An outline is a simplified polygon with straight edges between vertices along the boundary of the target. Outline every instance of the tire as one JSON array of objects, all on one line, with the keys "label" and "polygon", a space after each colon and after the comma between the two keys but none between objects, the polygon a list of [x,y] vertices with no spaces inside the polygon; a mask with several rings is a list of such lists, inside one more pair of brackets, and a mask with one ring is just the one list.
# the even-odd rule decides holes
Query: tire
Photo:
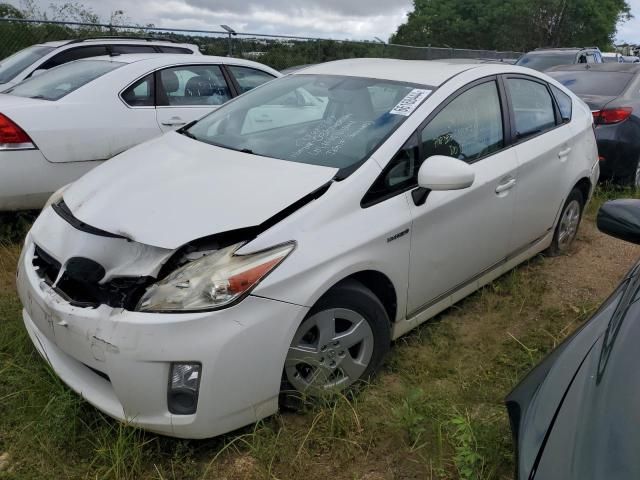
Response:
[{"label": "tire", "polygon": [[386,311],[379,299],[367,288],[357,281],[347,280],[334,287],[312,307],[295,334],[287,354],[283,371],[280,399],[281,407],[300,411],[307,399],[312,400],[331,398],[342,392],[352,393],[363,383],[368,381],[378,370],[390,346],[390,322]]},{"label": "tire", "polygon": [[548,256],[559,256],[567,253],[577,233],[583,213],[584,205],[583,195],[579,189],[574,188],[569,195],[562,209],[557,225],[556,225],[552,242],[547,251]]}]

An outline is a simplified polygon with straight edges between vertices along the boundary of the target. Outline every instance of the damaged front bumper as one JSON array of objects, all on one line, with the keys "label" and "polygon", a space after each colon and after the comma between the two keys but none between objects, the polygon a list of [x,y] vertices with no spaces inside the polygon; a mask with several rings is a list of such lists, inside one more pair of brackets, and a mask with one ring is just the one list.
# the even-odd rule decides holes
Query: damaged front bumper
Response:
[{"label": "damaged front bumper", "polygon": [[[120,239],[104,239],[76,230],[47,209],[27,238],[18,269],[18,290],[24,308],[23,319],[34,345],[64,382],[95,406],[112,417],[158,433],[185,438],[204,438],[218,435],[254,422],[276,412],[282,369],[291,338],[308,309],[304,307],[251,295],[235,306],[220,311],[178,314],[143,313],[106,305],[84,306],[68,299],[44,280],[33,262],[39,247],[64,265],[66,251],[80,251],[103,264],[108,272],[117,268],[106,259],[109,251],[104,242],[128,242]],[[170,414],[167,398],[170,362],[197,362],[202,365],[197,412],[190,415]],[[157,267],[150,259],[153,255],[142,246],[129,241],[131,260],[120,264],[119,273],[131,274],[143,264],[151,275]],[[120,248],[113,256],[123,256]],[[162,258],[165,252],[154,252]]]}]

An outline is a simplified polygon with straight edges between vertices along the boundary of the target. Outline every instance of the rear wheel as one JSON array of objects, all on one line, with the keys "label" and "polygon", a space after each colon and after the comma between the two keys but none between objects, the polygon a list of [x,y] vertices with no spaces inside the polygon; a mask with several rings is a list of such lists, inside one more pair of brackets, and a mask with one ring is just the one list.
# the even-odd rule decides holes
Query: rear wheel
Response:
[{"label": "rear wheel", "polygon": [[370,378],[379,367],[390,345],[390,325],[387,313],[380,301],[371,291],[358,282],[350,280],[338,285],[321,298],[311,310],[296,332],[287,353],[284,369],[281,402],[285,407],[299,409],[304,397],[316,398],[330,396],[349,389]]},{"label": "rear wheel", "polygon": [[574,188],[571,192],[564,205],[557,225],[554,234],[551,246],[548,248],[547,253],[551,256],[558,256],[567,253],[577,233],[583,212],[584,201],[580,189]]}]

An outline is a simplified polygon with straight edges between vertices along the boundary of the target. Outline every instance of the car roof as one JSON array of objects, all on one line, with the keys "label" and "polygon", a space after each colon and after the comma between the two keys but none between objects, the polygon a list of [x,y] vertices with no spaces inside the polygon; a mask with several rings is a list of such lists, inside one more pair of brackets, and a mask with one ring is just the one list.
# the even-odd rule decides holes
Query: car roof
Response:
[{"label": "car roof", "polygon": [[563,65],[552,67],[545,71],[545,73],[564,71],[567,72],[577,71],[612,72],[635,73],[640,72],[640,65],[631,63],[603,63],[599,64],[583,64]]},{"label": "car roof", "polygon": [[468,63],[449,63],[445,60],[440,61],[364,58],[358,59],[339,60],[315,65],[292,73],[292,75],[300,75],[313,74],[361,77],[420,84],[438,87],[454,76],[467,70],[481,67],[488,64]]},{"label": "car roof", "polygon": [[564,53],[576,53],[582,51],[597,50],[597,47],[564,47],[562,48],[539,48],[528,52],[525,54],[530,55],[542,54],[557,53],[561,54]]},{"label": "car roof", "polygon": [[72,63],[95,60],[110,61],[131,64],[144,62],[148,67],[153,68],[167,66],[175,64],[212,63],[216,63],[228,65],[234,65],[251,67],[266,71],[276,76],[282,76],[279,72],[266,65],[248,60],[229,57],[203,55],[183,54],[138,53],[134,54],[107,55],[85,58],[77,60]]},{"label": "car roof", "polygon": [[167,40],[151,38],[146,38],[124,37],[119,38],[115,37],[94,37],[92,38],[70,39],[64,40],[44,42],[36,44],[40,46],[46,46],[58,48],[63,46],[70,45],[95,44],[95,43],[106,44],[126,44],[155,45],[184,47],[187,46],[191,48],[198,47],[194,44],[184,43],[177,43],[167,39]]},{"label": "car roof", "polygon": [[603,56],[610,57],[618,57],[616,56],[621,55],[617,52],[601,52]]}]

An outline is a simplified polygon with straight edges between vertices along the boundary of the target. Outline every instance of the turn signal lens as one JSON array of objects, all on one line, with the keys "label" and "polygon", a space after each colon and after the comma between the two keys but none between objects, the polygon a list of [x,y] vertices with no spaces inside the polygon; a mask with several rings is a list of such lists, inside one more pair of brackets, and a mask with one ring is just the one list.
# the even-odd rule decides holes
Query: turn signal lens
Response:
[{"label": "turn signal lens", "polygon": [[620,107],[616,108],[608,109],[592,112],[594,119],[594,124],[614,124],[619,123],[625,120],[631,116],[633,109],[630,107]]},{"label": "turn signal lens", "polygon": [[31,138],[15,123],[11,119],[0,113],[0,149],[34,148]]}]

